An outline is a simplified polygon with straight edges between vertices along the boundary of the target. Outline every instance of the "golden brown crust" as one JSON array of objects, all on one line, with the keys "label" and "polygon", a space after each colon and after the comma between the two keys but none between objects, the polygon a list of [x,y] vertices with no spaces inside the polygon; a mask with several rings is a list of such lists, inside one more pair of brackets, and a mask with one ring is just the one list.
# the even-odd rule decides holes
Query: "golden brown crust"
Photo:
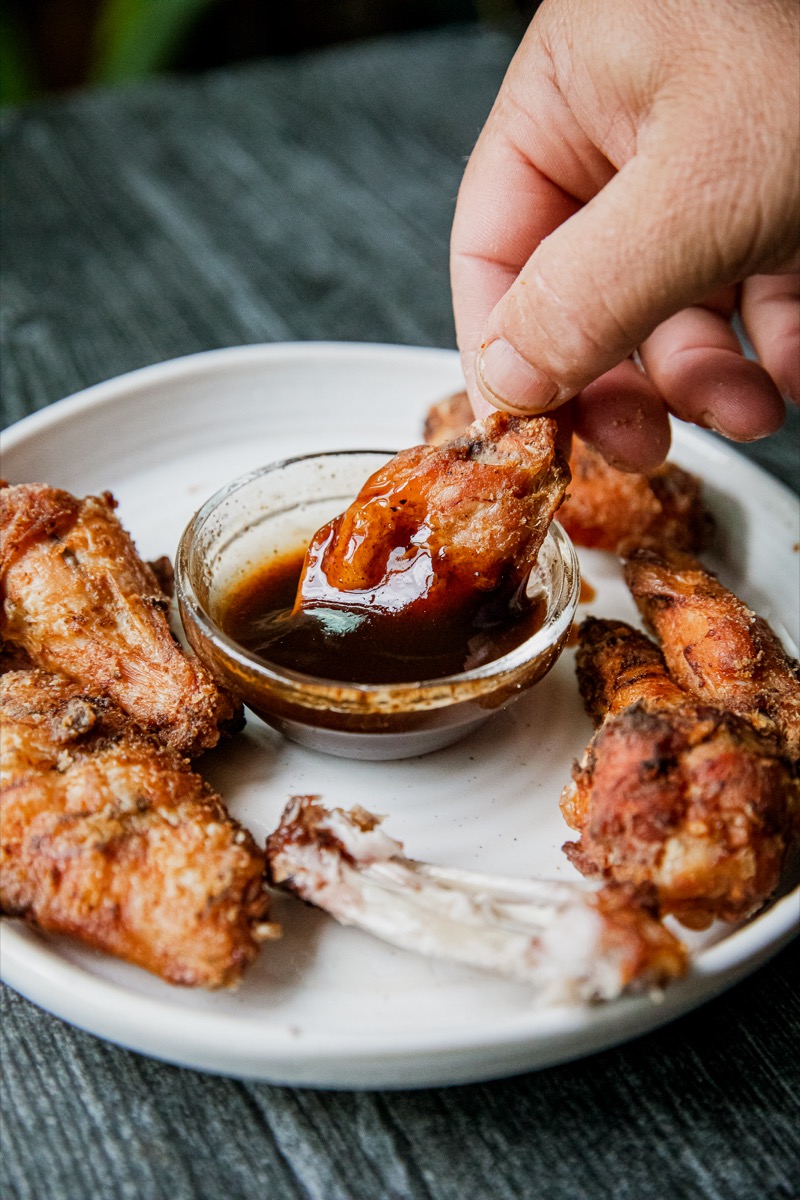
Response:
[{"label": "golden brown crust", "polygon": [[214,988],[234,985],[257,951],[268,903],[263,883],[264,857],[248,832],[228,815],[221,801],[181,757],[134,730],[125,714],[108,698],[93,696],[73,682],[41,671],[8,673],[0,682],[0,709],[3,726],[0,785],[0,853],[0,905],[5,914],[23,916],[43,930],[66,934],[144,968],[175,984]]},{"label": "golden brown crust", "polygon": [[[572,477],[568,494],[558,513],[558,519],[576,545],[621,553],[627,545],[663,545],[698,551],[708,545],[714,523],[703,502],[701,480],[674,464],[666,463],[647,475],[621,471],[610,466],[601,455],[575,435],[569,462]],[[428,411],[424,428],[425,441],[437,446],[462,435],[472,420],[472,410],[465,391],[436,402]]]},{"label": "golden brown crust", "polygon": [[566,465],[555,447],[555,422],[547,418],[524,419],[498,413],[472,425],[464,436],[439,448],[423,445],[402,452],[369,479],[349,509],[317,534],[310,545],[298,593],[298,608],[318,603],[352,606],[357,603],[429,614],[435,609],[455,609],[475,595],[501,592],[510,597],[529,572],[570,479]]},{"label": "golden brown crust", "polygon": [[621,553],[627,545],[671,545],[698,551],[708,543],[712,522],[703,503],[700,480],[673,463],[666,463],[647,475],[621,471],[609,465],[597,451],[575,436],[570,459],[572,478],[569,494],[559,513],[559,520],[575,544]]},{"label": "golden brown crust", "polygon": [[620,962],[623,988],[634,984],[638,990],[647,987],[662,987],[686,974],[688,967],[688,956],[685,946],[659,921],[659,910],[655,889],[647,885],[636,887],[629,884],[612,883],[605,886],[596,895],[595,904],[603,920],[600,952]]},{"label": "golden brown crust", "polygon": [[466,391],[461,391],[442,399],[431,406],[426,415],[423,432],[424,442],[434,446],[439,446],[462,436],[474,419],[474,414]]},{"label": "golden brown crust", "polygon": [[583,620],[578,632],[579,642],[576,658],[576,667],[580,691],[587,711],[597,727],[609,715],[614,715],[642,699],[653,705],[664,706],[683,703],[685,696],[669,677],[660,651],[648,638],[621,621],[590,619]]},{"label": "golden brown crust", "polygon": [[767,623],[727,589],[691,555],[663,549],[657,552],[651,548],[633,552],[624,567],[625,578],[648,628],[657,635],[672,678],[691,695],[747,717],[758,727],[778,730],[791,757],[800,757],[800,671]]},{"label": "golden brown crust", "polygon": [[0,629],[4,642],[24,652],[37,667],[65,674],[94,692],[112,697],[145,731],[155,734],[165,744],[182,753],[195,754],[217,743],[221,729],[241,724],[241,707],[219,686],[200,662],[186,656],[171,634],[168,621],[169,602],[150,567],[140,560],[132,541],[113,513],[115,502],[109,493],[79,500],[65,492],[40,484],[26,484],[0,489]]},{"label": "golden brown crust", "polygon": [[[689,926],[703,927],[714,917],[738,921],[759,908],[777,886],[786,857],[797,838],[800,803],[798,781],[777,740],[755,730],[749,722],[716,706],[700,704],[669,682],[662,663],[660,680],[657,653],[642,635],[618,622],[588,621],[581,628],[581,686],[593,715],[605,716],[562,798],[562,810],[568,825],[580,832],[580,841],[564,846],[569,858],[583,873],[637,885],[655,885],[662,912],[672,913]],[[617,679],[626,703],[614,701]],[[637,673],[642,686],[637,697]]]}]

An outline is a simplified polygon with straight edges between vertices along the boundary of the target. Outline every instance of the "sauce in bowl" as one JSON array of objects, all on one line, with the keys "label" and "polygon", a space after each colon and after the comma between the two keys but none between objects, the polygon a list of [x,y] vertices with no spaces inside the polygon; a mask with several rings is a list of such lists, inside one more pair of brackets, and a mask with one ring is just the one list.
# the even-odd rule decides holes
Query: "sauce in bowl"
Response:
[{"label": "sauce in bowl", "polygon": [[526,597],[521,606],[487,599],[467,606],[455,617],[452,611],[442,618],[425,620],[375,605],[369,609],[319,605],[292,612],[305,556],[305,546],[274,557],[257,566],[235,584],[223,599],[218,616],[221,627],[234,641],[267,662],[322,679],[367,683],[399,683],[448,677],[498,659],[531,637],[543,624],[547,604],[543,596]]}]

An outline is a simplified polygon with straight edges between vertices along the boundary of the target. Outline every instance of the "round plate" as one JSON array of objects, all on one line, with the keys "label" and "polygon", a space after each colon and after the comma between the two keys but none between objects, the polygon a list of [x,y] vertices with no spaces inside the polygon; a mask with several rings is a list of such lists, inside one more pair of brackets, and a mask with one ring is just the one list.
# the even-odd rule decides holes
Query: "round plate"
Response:
[{"label": "round plate", "polygon": [[[718,926],[691,941],[698,951],[691,974],[659,999],[644,996],[595,1007],[541,1007],[526,987],[394,949],[289,898],[275,901],[284,937],[265,946],[237,992],[208,994],[171,987],[136,968],[9,920],[3,923],[2,978],[37,1004],[99,1036],[178,1064],[295,1085],[380,1088],[450,1084],[506,1075],[587,1054],[654,1028],[720,992],[773,954],[795,932],[798,892],[786,894],[745,927]],[[245,347],[198,355],[131,373],[62,401],[20,422],[3,436],[3,470],[11,482],[42,481],[82,494],[111,489],[119,501],[118,513],[146,559],[173,552],[185,523],[206,497],[230,478],[275,459],[303,452],[381,445],[400,447],[418,442],[428,404],[460,387],[459,359],[454,352],[412,348],[312,343]],[[276,824],[290,794],[318,792],[329,806],[363,806],[387,815],[386,828],[414,858],[509,875],[566,878],[574,874],[559,847],[571,836],[559,813],[558,796],[592,731],[577,694],[572,653],[567,651],[544,682],[467,742],[421,758],[386,764],[339,760],[293,745],[252,717],[244,733],[204,757],[199,767],[238,818],[261,840]],[[797,502],[786,489],[727,446],[693,428],[675,429],[674,459],[706,479],[708,499],[719,521],[719,552],[709,563],[797,649]],[[597,595],[580,612],[638,620],[613,555],[582,551],[582,571]]]}]

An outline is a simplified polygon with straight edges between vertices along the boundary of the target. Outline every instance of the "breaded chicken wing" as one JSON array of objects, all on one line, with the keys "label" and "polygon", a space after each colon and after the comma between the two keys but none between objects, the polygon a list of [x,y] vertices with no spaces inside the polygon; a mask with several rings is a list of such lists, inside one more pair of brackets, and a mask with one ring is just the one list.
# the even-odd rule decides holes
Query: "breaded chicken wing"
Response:
[{"label": "breaded chicken wing", "polygon": [[[703,503],[700,480],[674,463],[666,463],[647,475],[621,471],[609,465],[601,454],[574,435],[569,463],[572,478],[568,494],[558,513],[558,519],[575,544],[620,553],[626,545],[663,545],[698,551],[708,543],[713,523]],[[437,402],[429,409],[424,426],[424,439],[434,446],[462,435],[473,418],[467,392],[461,392]]]},{"label": "breaded chicken wing", "polygon": [[772,629],[691,556],[677,551],[644,549],[633,553],[624,566],[625,578],[648,628],[658,637],[671,677],[690,694],[749,718],[756,726],[778,730],[791,757],[800,758],[800,669],[786,653]]},{"label": "breaded chicken wing", "polygon": [[272,882],[331,913],[340,923],[355,926],[406,949],[479,967],[533,985],[547,1001],[611,999],[625,990],[660,986],[686,972],[685,948],[654,917],[648,894],[629,887],[608,887],[596,892],[564,882],[501,878],[417,862],[404,856],[402,844],[381,831],[381,818],[361,808],[327,810],[315,796],[293,797],[266,846]]},{"label": "breaded chicken wing", "polygon": [[439,619],[489,597],[508,602],[527,579],[569,479],[568,468],[555,447],[555,422],[547,418],[526,419],[497,413],[472,424],[464,436],[439,448],[423,445],[401,452],[369,479],[350,508],[315,534],[308,551],[299,586],[296,611],[319,607],[400,613],[427,620]]},{"label": "breaded chicken wing", "polygon": [[80,500],[66,492],[40,484],[24,484],[0,489],[0,633],[4,643],[25,653],[36,666],[68,676],[97,695],[108,695],[143,729],[180,753],[196,754],[218,742],[221,729],[241,725],[241,707],[218,685],[200,661],[186,656],[170,632],[167,615],[169,603],[152,569],[142,562],[114,512],[115,502],[109,493]]},{"label": "breaded chicken wing", "polygon": [[747,720],[689,696],[670,679],[658,648],[644,635],[623,623],[590,619],[581,624],[578,669],[580,690],[597,729],[561,800],[566,823],[580,833],[580,840],[563,848],[582,873],[619,882],[655,886],[662,913],[672,913],[690,927],[703,928],[715,917],[730,921],[741,919],[758,909],[776,888],[788,853],[797,840],[800,804],[797,778],[777,739],[755,729]]},{"label": "breaded chicken wing", "polygon": [[131,728],[130,720],[110,699],[94,696],[61,676],[35,670],[7,673],[0,682],[1,745],[0,750],[0,907],[5,915],[22,916],[45,931],[66,934],[144,968],[175,984],[213,988],[234,985],[255,955],[260,941],[278,931],[264,920],[269,901],[263,885],[264,857],[248,832],[229,816],[220,800],[181,757]]}]

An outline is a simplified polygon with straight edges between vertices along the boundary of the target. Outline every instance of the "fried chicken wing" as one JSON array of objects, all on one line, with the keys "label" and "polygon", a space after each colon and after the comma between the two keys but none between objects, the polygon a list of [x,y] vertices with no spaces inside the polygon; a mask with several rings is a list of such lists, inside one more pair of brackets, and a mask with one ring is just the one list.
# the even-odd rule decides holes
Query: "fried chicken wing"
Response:
[{"label": "fried chicken wing", "polygon": [[174,984],[215,988],[234,985],[257,952],[259,941],[278,932],[265,918],[269,901],[263,885],[264,857],[248,832],[229,816],[221,801],[181,757],[132,728],[129,718],[107,697],[97,697],[62,677],[36,670],[7,673],[0,682],[0,711],[3,731],[0,765],[0,907],[5,915],[22,916],[45,931],[67,934],[146,969]]},{"label": "fried chicken wing", "polygon": [[673,546],[695,551],[702,549],[708,542],[713,523],[703,503],[700,480],[673,463],[666,463],[648,474],[621,471],[609,465],[601,455],[578,437],[574,437],[570,461],[572,477],[568,496],[559,513],[559,520],[575,544],[620,553],[629,545]]},{"label": "fried chicken wing", "polygon": [[526,581],[569,480],[568,468],[555,447],[555,422],[547,418],[524,419],[497,413],[472,425],[463,437],[438,448],[422,445],[402,452],[369,479],[350,508],[315,534],[308,551],[299,586],[296,611],[318,607],[399,613],[436,621],[488,597],[508,602]]},{"label": "fried chicken wing", "polygon": [[661,652],[647,637],[624,623],[589,619],[581,624],[578,669],[580,690],[597,729],[561,800],[566,823],[580,833],[580,840],[563,848],[582,873],[619,882],[655,885],[662,913],[672,913],[686,925],[702,929],[715,917],[734,922],[757,910],[776,888],[788,853],[797,840],[800,802],[797,778],[777,738],[755,729],[748,721],[717,706],[696,701],[670,679]]},{"label": "fried chicken wing", "polygon": [[180,753],[195,754],[217,743],[221,729],[241,725],[241,708],[216,682],[199,660],[187,657],[170,632],[167,613],[170,605],[151,568],[141,561],[131,540],[114,513],[115,502],[109,493],[80,500],[66,492],[40,484],[24,484],[0,489],[0,630],[4,643],[25,653],[38,668],[63,673],[96,694],[108,695],[143,728]]},{"label": "fried chicken wing", "polygon": [[797,663],[790,658],[769,625],[726,588],[692,556],[677,551],[644,549],[632,553],[624,568],[625,578],[648,628],[658,637],[671,676],[682,688],[699,699],[718,704],[753,721],[757,726],[779,730],[789,754],[796,760],[800,755],[800,673]]},{"label": "fried chicken wing", "polygon": [[[700,480],[674,463],[666,463],[647,475],[621,471],[609,465],[601,455],[575,435],[569,461],[572,476],[568,494],[558,513],[558,519],[576,545],[620,553],[626,545],[663,545],[698,551],[708,544],[713,522],[703,502]],[[429,409],[424,426],[424,439],[434,446],[462,435],[472,419],[472,410],[465,391],[438,401]]]},{"label": "fried chicken wing", "polygon": [[327,911],[341,923],[353,925],[405,949],[479,967],[532,985],[549,1001],[611,999],[625,990],[660,986],[686,973],[686,949],[655,919],[647,890],[613,886],[594,892],[563,882],[506,879],[416,862],[404,856],[402,844],[382,832],[380,818],[360,808],[326,810],[317,797],[301,796],[292,798],[276,831],[268,839],[267,850],[272,882]]}]

